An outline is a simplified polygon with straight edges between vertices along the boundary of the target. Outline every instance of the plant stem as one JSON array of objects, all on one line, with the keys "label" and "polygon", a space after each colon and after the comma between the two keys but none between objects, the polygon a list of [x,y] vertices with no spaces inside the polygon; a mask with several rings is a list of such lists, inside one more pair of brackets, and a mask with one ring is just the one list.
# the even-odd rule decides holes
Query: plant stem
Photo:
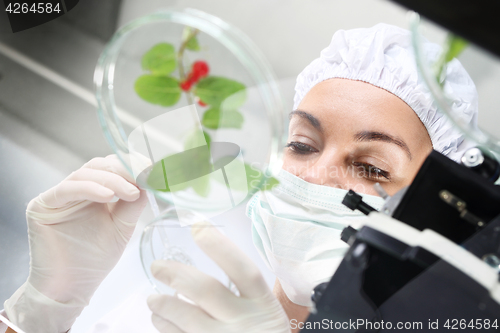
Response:
[{"label": "plant stem", "polygon": [[[184,52],[190,39],[194,37],[199,33],[199,29],[192,29],[185,39],[183,40],[178,52],[177,56],[178,60],[179,75],[181,82],[185,80],[186,76],[184,68],[183,61]],[[193,97],[192,97],[190,92],[186,91],[187,98],[189,104],[193,104]]]}]

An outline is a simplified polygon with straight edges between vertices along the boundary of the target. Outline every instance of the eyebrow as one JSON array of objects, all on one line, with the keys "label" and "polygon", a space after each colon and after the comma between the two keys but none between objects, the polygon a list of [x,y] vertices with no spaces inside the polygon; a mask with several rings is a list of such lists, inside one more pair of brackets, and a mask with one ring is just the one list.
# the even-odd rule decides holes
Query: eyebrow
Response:
[{"label": "eyebrow", "polygon": [[390,143],[394,144],[398,146],[404,150],[407,154],[410,160],[412,159],[411,153],[406,143],[402,140],[398,138],[393,137],[385,133],[380,132],[368,131],[363,131],[355,134],[355,140],[360,141],[378,141]]},{"label": "eyebrow", "polygon": [[296,111],[292,111],[289,115],[289,119],[291,120],[294,115],[296,115],[300,116],[300,117],[308,120],[312,126],[320,131],[322,131],[321,125],[319,120],[311,114],[304,111],[298,110],[294,110]]}]

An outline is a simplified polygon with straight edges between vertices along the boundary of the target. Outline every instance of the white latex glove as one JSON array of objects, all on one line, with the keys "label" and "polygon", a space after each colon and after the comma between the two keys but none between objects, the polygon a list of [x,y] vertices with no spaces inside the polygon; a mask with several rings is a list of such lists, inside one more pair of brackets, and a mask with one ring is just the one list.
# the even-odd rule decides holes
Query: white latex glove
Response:
[{"label": "white latex glove", "polygon": [[182,332],[191,333],[224,332],[261,333],[290,333],[290,328],[288,319],[283,309],[268,287],[255,264],[233,243],[213,227],[199,227],[195,225],[192,229],[193,236],[199,247],[225,271],[228,276],[237,287],[241,296],[236,296],[217,280],[201,272],[192,266],[182,264],[178,262],[158,260],[154,262],[151,269],[155,278],[170,286],[197,304],[190,304],[174,296],[164,295],[151,295],[148,299],[148,304],[153,313],[152,320],[155,327],[161,332],[175,333]]},{"label": "white latex glove", "polygon": [[[41,194],[28,204],[27,216],[30,250],[30,271],[28,279],[5,304],[5,310],[10,320],[26,332],[33,333],[41,332],[48,333],[66,332],[86,305],[99,285],[119,260],[133,232],[139,217],[146,204],[146,194],[137,188],[133,179],[126,171],[116,156],[112,155],[105,158],[96,158],[91,160],[56,186]],[[115,195],[121,200],[111,203]]]}]

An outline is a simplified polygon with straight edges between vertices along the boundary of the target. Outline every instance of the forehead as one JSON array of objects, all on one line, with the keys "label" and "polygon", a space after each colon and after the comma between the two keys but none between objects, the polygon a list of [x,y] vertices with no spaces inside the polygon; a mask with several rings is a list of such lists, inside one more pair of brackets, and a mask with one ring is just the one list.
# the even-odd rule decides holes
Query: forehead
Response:
[{"label": "forehead", "polygon": [[400,98],[389,92],[365,82],[345,79],[330,79],[317,84],[308,92],[299,105],[298,109],[308,112],[319,120],[323,128],[338,131],[354,132],[363,131],[383,131],[410,141],[430,140],[423,124],[413,110]]}]

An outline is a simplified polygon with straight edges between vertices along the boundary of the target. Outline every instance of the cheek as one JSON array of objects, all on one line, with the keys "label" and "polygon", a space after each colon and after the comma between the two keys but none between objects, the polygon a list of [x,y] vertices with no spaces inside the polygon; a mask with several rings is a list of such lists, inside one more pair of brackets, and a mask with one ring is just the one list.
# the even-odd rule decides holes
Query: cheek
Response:
[{"label": "cheek", "polygon": [[396,181],[398,182],[391,183],[386,185],[382,185],[383,188],[389,196],[393,196],[395,194],[400,190],[410,184],[406,184],[402,182]]},{"label": "cheek", "polygon": [[299,158],[293,154],[287,151],[285,151],[283,155],[283,164],[282,169],[296,176],[298,176],[306,170],[310,164],[309,160],[305,158]]}]

